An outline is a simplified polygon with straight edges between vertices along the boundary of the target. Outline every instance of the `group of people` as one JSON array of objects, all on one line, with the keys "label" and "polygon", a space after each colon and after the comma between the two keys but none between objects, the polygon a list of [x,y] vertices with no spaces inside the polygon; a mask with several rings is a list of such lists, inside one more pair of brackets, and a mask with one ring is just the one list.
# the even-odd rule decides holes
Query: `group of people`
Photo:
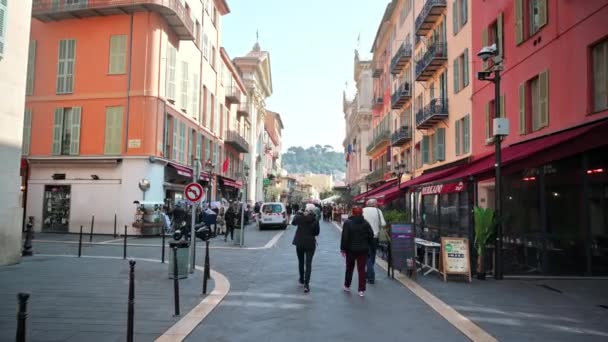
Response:
[{"label": "group of people", "polygon": [[[345,259],[345,273],[343,289],[349,293],[356,264],[358,274],[358,293],[362,298],[366,292],[366,283],[375,284],[375,273],[374,268],[379,232],[386,224],[382,211],[378,208],[376,199],[369,199],[364,208],[354,207],[348,219],[343,223],[340,247],[341,254]],[[321,209],[310,202],[305,207],[303,212],[297,212],[293,219],[292,224],[297,226],[293,241],[295,246],[298,259],[299,283],[307,294],[310,290],[310,282],[312,261],[317,245],[316,239],[320,232],[320,217]]]}]

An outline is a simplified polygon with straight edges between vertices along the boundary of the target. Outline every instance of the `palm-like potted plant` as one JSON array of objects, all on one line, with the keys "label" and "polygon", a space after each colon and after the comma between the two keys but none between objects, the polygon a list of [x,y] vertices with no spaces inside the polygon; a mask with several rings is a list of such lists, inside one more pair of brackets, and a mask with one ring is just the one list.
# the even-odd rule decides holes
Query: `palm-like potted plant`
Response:
[{"label": "palm-like potted plant", "polygon": [[494,209],[489,208],[474,207],[475,233],[475,244],[477,252],[477,277],[482,280],[485,279],[485,266],[484,262],[485,258],[485,247],[494,234],[495,227],[494,216]]}]

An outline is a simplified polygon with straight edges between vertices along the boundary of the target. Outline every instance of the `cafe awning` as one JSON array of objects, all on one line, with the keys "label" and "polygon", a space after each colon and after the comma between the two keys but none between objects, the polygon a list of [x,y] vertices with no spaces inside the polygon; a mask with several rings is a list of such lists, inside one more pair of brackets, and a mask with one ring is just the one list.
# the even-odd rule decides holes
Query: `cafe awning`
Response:
[{"label": "cafe awning", "polygon": [[192,169],[188,167],[180,165],[175,163],[170,162],[166,165],[176,170],[177,174],[187,177],[192,177]]},{"label": "cafe awning", "polygon": [[367,192],[359,194],[352,199],[356,202],[357,202],[364,199],[371,198],[375,198],[375,195],[380,193],[396,185],[397,183],[397,179],[386,182],[386,183],[375,188]]}]

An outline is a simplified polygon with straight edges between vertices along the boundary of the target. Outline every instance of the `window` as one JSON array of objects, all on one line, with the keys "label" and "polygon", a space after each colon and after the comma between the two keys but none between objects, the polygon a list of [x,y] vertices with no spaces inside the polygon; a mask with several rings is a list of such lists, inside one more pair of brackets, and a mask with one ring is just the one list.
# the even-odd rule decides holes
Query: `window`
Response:
[{"label": "window", "polygon": [[175,161],[179,161],[179,122],[176,118],[173,121],[173,131],[172,148],[171,159]]},{"label": "window", "polygon": [[202,112],[203,119],[202,124],[206,127],[208,128],[209,113],[208,108],[210,100],[210,94],[207,89],[206,86],[203,86],[203,114]]},{"label": "window", "polygon": [[214,70],[216,67],[216,50],[214,46],[211,46],[211,56],[210,61],[211,59],[211,65]]},{"label": "window", "polygon": [[75,49],[76,43],[74,39],[59,40],[58,63],[56,89],[56,94],[68,94],[73,93],[74,80],[75,54]]},{"label": "window", "polygon": [[81,118],[81,107],[69,107],[67,108],[56,108],[54,113],[53,128],[53,134],[52,155],[78,155],[79,153]]},{"label": "window", "polygon": [[[493,119],[496,117],[495,112],[495,103],[494,99],[486,103],[485,114],[485,128],[486,144],[493,143]],[[500,111],[499,116],[504,118],[506,113],[505,106],[505,95],[500,95]]]},{"label": "window", "polygon": [[549,102],[548,75],[548,71],[546,70],[536,76],[520,85],[519,90],[519,130],[521,135],[540,130],[548,125],[549,117],[548,106]]},{"label": "window", "polygon": [[195,23],[195,43],[200,46],[201,40],[200,42],[201,35],[201,31],[200,24],[198,20],[196,20]]},{"label": "window", "polygon": [[200,96],[199,87],[199,78],[197,73],[192,74],[192,87],[191,98],[190,102],[191,106],[190,112],[192,117],[196,120],[199,120],[199,124],[201,122],[199,118],[199,100]]},{"label": "window", "polygon": [[470,117],[471,116],[467,115],[462,118],[456,121],[455,128],[455,148],[457,156],[469,153],[470,149]]},{"label": "window", "polygon": [[468,21],[468,5],[467,0],[453,0],[452,5],[452,14],[453,30],[453,34],[456,35],[460,30]]},{"label": "window", "polygon": [[109,68],[109,74],[124,74],[126,71],[126,35],[112,35],[110,38],[110,45]]},{"label": "window", "polygon": [[30,109],[25,109],[24,114],[23,139],[22,137],[22,155],[29,155],[30,151],[31,136],[32,116],[32,110]]},{"label": "window", "polygon": [[416,168],[421,168],[423,164],[421,148],[421,143],[417,143],[415,149],[415,156]]},{"label": "window", "polygon": [[122,132],[123,118],[123,107],[119,106],[113,107],[107,107],[106,110],[105,142],[104,147],[104,154],[109,155],[116,155],[121,153]]},{"label": "window", "polygon": [[186,130],[186,126],[184,122],[180,122],[179,139],[179,162],[184,163],[186,162],[185,153],[185,148]]},{"label": "window", "polygon": [[461,90],[468,86],[469,82],[469,74],[468,49],[465,49],[464,53],[455,59],[453,63],[454,83],[454,93],[458,93]]},{"label": "window", "polygon": [[0,60],[4,56],[5,50],[6,39],[7,25],[8,15],[7,0],[0,0]]},{"label": "window", "polygon": [[209,41],[208,37],[206,33],[203,33],[203,56],[205,59],[209,59],[208,52],[209,54]]},{"label": "window", "polygon": [[537,33],[541,28],[547,24],[547,0],[515,0],[515,36],[516,44],[520,44],[526,39]]},{"label": "window", "polygon": [[170,135],[171,129],[171,124],[173,120],[171,116],[167,113],[165,114],[164,135],[164,142],[163,157],[170,159],[171,146],[171,139]]},{"label": "window", "polygon": [[182,61],[182,69],[181,67],[182,72],[181,79],[182,77],[181,88],[181,108],[183,111],[187,111],[188,107],[188,87],[189,83],[188,74],[188,64],[186,61]]},{"label": "window", "polygon": [[211,142],[209,138],[203,140],[205,140],[205,154],[204,158],[206,158],[206,160],[211,160]]},{"label": "window", "polygon": [[188,131],[189,132],[188,137],[188,165],[193,165],[193,161],[195,157],[195,144],[196,134],[194,130],[195,129],[189,128]]},{"label": "window", "polygon": [[428,136],[423,136],[423,138],[421,144],[421,163],[424,164],[429,164],[430,162],[430,137]]},{"label": "window", "polygon": [[445,128],[437,128],[435,132],[432,136],[432,159],[431,159],[433,163],[439,161],[445,161]]},{"label": "window", "polygon": [[214,25],[216,25],[218,16],[217,15],[217,9],[213,4],[212,9],[212,21]]},{"label": "window", "polygon": [[36,49],[37,43],[35,40],[31,40],[29,44],[28,59],[27,69],[26,86],[26,95],[33,95],[34,93],[35,66],[36,56]]},{"label": "window", "polygon": [[593,89],[593,110],[596,112],[608,109],[608,39],[592,47]]},{"label": "window", "polygon": [[167,53],[167,66],[166,95],[167,99],[175,101],[176,94],[176,74],[177,52],[175,48],[169,45]]},{"label": "window", "polygon": [[209,118],[209,128],[214,127],[215,127],[215,99],[214,94],[211,94],[210,96],[208,112]]},{"label": "window", "polygon": [[199,159],[200,160],[198,161],[203,160],[201,155],[202,143],[202,135],[198,133],[196,133],[196,143],[195,158]]},{"label": "window", "polygon": [[400,18],[400,25],[402,25],[409,14],[411,10],[412,2],[412,0],[405,0],[403,3],[402,10]]}]

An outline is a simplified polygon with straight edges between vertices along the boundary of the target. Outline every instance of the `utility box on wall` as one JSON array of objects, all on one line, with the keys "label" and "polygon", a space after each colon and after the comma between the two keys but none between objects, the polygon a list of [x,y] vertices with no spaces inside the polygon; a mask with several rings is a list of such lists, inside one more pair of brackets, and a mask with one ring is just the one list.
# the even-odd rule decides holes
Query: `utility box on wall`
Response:
[{"label": "utility box on wall", "polygon": [[494,136],[505,136],[509,135],[509,120],[506,118],[494,118],[493,121],[493,132]]}]

